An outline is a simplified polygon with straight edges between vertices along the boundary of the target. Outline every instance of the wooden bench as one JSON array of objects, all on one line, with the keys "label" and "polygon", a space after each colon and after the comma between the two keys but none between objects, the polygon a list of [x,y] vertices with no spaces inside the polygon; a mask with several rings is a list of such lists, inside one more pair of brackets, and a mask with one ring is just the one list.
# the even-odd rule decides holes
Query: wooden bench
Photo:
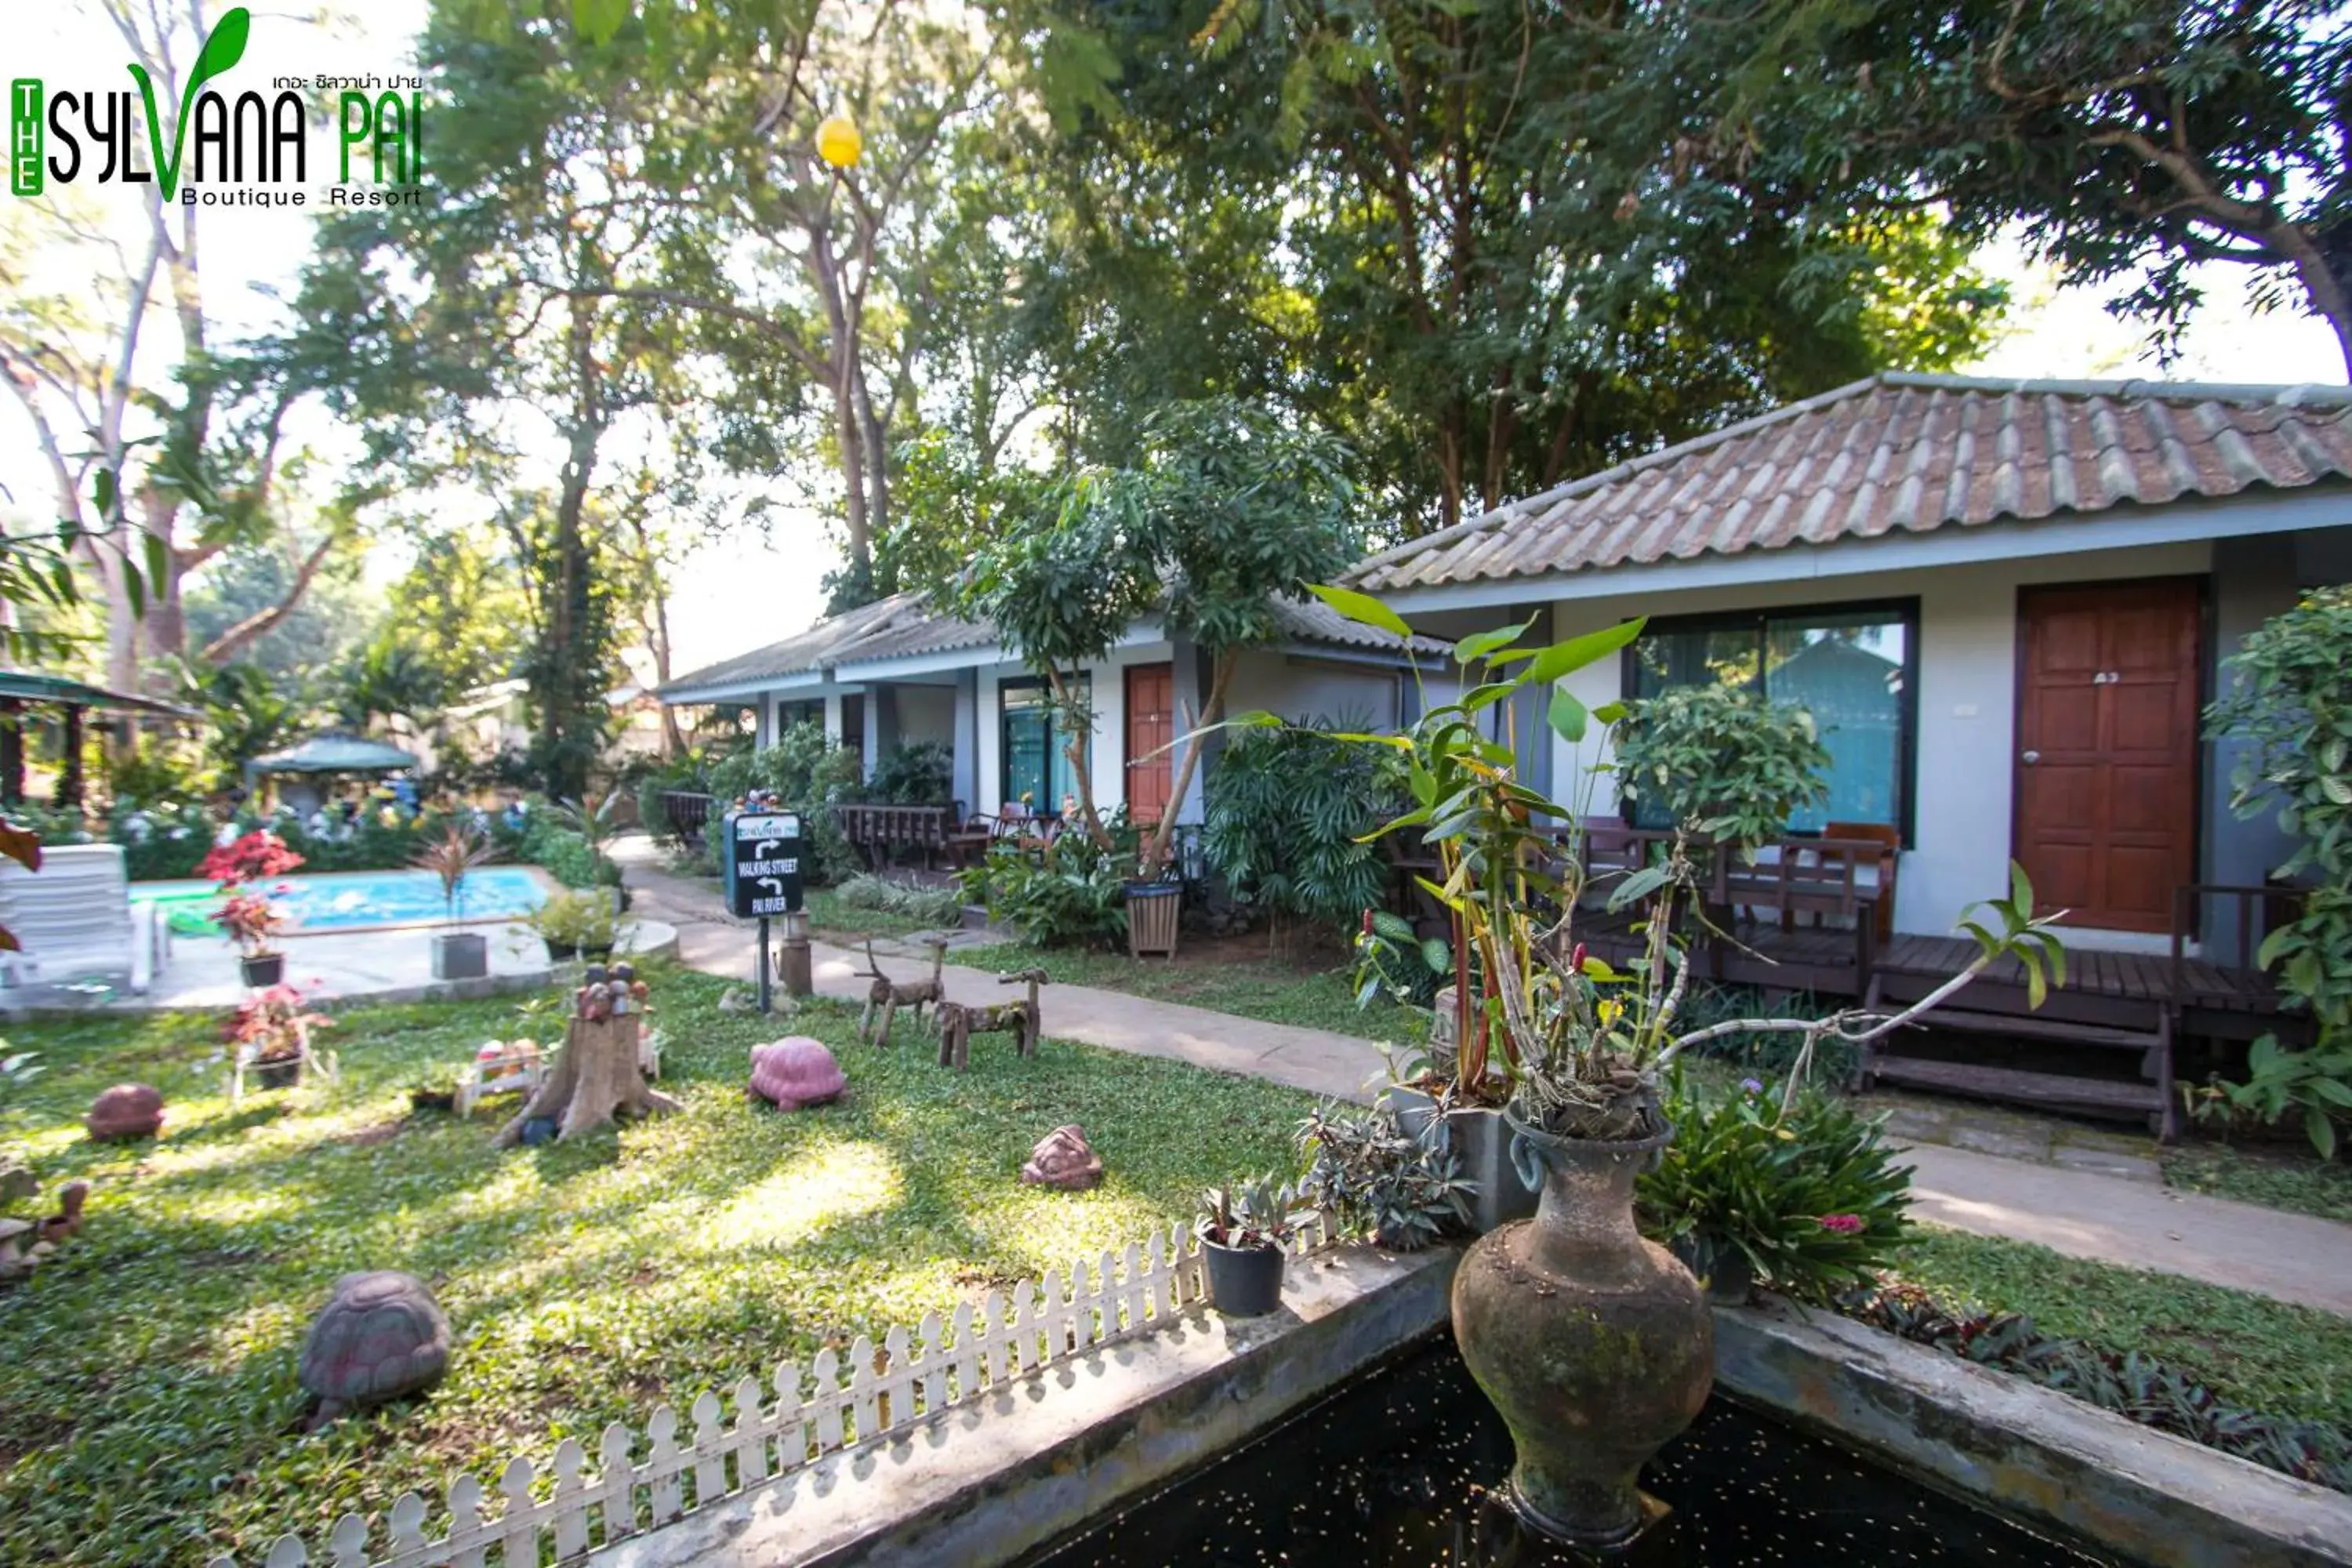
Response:
[{"label": "wooden bench", "polygon": [[960,831],[961,804],[925,805],[858,803],[836,805],[830,809],[847,841],[866,860],[869,869],[879,873],[894,855],[902,850],[921,850],[926,868],[931,867],[935,858],[949,851],[950,839]]}]

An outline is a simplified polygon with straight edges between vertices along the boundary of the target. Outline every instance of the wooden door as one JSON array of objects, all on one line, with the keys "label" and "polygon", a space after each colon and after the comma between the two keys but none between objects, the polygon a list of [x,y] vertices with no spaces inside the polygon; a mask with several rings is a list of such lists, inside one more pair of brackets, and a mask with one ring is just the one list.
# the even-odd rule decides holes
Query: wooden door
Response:
[{"label": "wooden door", "polygon": [[1172,784],[1173,752],[1167,749],[1175,737],[1172,663],[1127,666],[1125,676],[1125,742],[1126,797],[1130,821],[1139,826],[1155,825],[1169,807]]},{"label": "wooden door", "polygon": [[2195,880],[2201,605],[2196,580],[2166,580],[2024,590],[2020,598],[2021,649],[2015,769],[2015,855],[2032,880],[2041,910],[2067,910],[2065,924],[2132,931],[2168,931],[2176,889]]}]

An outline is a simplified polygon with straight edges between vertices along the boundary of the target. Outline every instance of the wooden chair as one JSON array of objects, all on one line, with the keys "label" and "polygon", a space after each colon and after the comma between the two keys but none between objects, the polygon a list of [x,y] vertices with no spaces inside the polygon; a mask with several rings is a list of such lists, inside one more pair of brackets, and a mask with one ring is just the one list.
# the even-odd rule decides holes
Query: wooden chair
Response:
[{"label": "wooden chair", "polygon": [[[1820,841],[1783,841],[1782,854],[1796,853],[1807,867],[1835,872],[1849,865],[1874,868],[1875,881],[1869,889],[1874,910],[1875,937],[1882,947],[1892,940],[1900,835],[1895,826],[1879,824],[1833,822],[1825,825]],[[1822,912],[1783,909],[1781,924],[1784,931],[1793,930],[1795,914],[1811,912],[1813,924],[1819,925]]]}]

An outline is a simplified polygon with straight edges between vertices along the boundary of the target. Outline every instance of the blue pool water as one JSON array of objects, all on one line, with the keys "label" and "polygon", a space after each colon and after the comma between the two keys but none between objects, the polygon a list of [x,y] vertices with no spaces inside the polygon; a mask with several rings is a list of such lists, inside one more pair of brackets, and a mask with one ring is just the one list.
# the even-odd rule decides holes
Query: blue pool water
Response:
[{"label": "blue pool water", "polygon": [[[448,916],[438,879],[429,871],[404,870],[289,876],[266,886],[289,889],[272,896],[294,931],[317,931],[440,921]],[[458,915],[467,921],[519,917],[538,909],[547,896],[533,872],[520,867],[495,867],[475,870],[466,878]],[[217,933],[210,917],[221,900],[210,884],[183,881],[135,885],[132,899],[163,905],[174,932],[190,935]]]}]

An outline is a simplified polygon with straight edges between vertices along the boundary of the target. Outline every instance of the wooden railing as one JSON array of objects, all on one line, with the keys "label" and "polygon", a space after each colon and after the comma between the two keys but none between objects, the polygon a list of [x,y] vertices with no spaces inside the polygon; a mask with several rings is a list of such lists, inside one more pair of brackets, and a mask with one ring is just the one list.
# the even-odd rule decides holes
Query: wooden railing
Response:
[{"label": "wooden railing", "polygon": [[961,826],[961,804],[921,805],[855,803],[836,805],[831,809],[848,843],[865,858],[871,870],[882,870],[891,856],[901,849],[919,849],[928,864],[935,854],[946,851]]},{"label": "wooden railing", "polygon": [[665,791],[660,794],[659,800],[668,831],[690,847],[699,847],[716,798],[709,795],[691,792]]}]

